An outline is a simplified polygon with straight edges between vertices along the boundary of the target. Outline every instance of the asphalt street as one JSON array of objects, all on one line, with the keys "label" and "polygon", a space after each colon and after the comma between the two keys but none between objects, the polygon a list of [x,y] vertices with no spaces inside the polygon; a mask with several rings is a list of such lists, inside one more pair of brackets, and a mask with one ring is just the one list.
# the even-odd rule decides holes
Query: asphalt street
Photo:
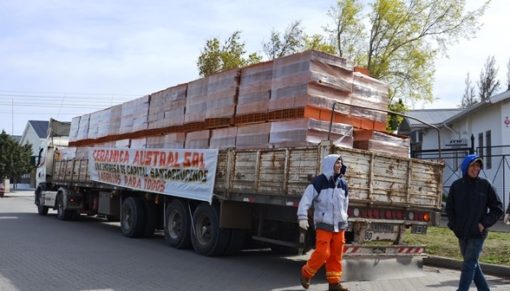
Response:
[{"label": "asphalt street", "polygon": [[[129,239],[122,236],[117,223],[109,223],[94,218],[82,217],[80,221],[70,222],[57,220],[53,211],[46,217],[37,215],[32,192],[19,191],[14,193],[7,193],[5,198],[0,199],[0,290],[167,290],[206,290],[210,291],[233,290],[303,290],[299,284],[298,271],[303,262],[303,257],[288,257],[277,255],[266,250],[247,251],[235,256],[215,258],[204,257],[196,254],[191,250],[179,250],[168,247],[160,235],[150,239]],[[460,274],[455,270],[432,266],[426,266],[418,272],[389,272],[392,276],[375,280],[363,281],[349,281],[344,284],[353,291],[426,290],[455,290]],[[510,280],[488,275],[491,290],[502,291],[510,291]],[[322,272],[313,280],[310,290],[327,290],[327,285]]]}]

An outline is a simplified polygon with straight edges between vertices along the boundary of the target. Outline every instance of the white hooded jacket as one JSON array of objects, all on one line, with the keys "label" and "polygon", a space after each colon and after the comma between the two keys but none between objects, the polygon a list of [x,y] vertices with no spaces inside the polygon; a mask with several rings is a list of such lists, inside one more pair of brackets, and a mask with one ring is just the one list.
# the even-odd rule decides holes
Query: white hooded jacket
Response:
[{"label": "white hooded jacket", "polygon": [[322,174],[315,177],[310,185],[308,185],[300,201],[297,213],[298,220],[308,219],[308,211],[313,204],[314,208],[314,223],[316,229],[322,229],[335,232],[346,229],[348,225],[347,221],[348,217],[347,211],[348,207],[348,188],[346,183],[339,174],[335,180],[334,169],[335,162],[342,157],[337,154],[332,154],[325,157],[323,161],[323,165]]}]

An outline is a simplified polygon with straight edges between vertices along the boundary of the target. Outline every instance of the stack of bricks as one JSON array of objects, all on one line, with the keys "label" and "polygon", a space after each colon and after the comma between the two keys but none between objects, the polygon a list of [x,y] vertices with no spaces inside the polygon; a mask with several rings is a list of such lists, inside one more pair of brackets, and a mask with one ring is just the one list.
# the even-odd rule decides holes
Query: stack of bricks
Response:
[{"label": "stack of bricks", "polygon": [[147,148],[184,148],[185,137],[185,133],[179,132],[175,132],[177,133],[170,133],[162,135],[152,136],[147,137]]},{"label": "stack of bricks", "polygon": [[407,157],[410,151],[410,138],[398,135],[372,130],[359,129],[354,131],[354,147],[357,148],[377,152]]},{"label": "stack of bricks", "polygon": [[[345,147],[357,147],[404,155],[410,141],[394,135],[390,137],[384,135],[388,102],[388,85],[358,71],[344,59],[316,51],[307,51],[301,53],[237,69],[229,70],[160,91],[108,109],[73,119],[71,127],[71,141],[84,146],[84,140],[89,140],[88,144],[114,142],[116,146],[160,148],[266,148],[288,146],[306,146],[316,144],[329,138],[335,145]],[[330,120],[333,121],[330,132]],[[367,131],[371,134],[359,134]]]},{"label": "stack of bricks", "polygon": [[205,126],[208,128],[226,127],[232,125],[236,108],[237,96],[237,92],[239,81],[240,69],[234,69],[209,76],[208,79],[206,100],[205,122]]},{"label": "stack of bricks", "polygon": [[192,130],[202,129],[203,125],[195,127],[189,125],[205,122],[204,121],[206,117],[207,101],[207,95],[208,77],[200,79],[188,83],[188,87],[186,99],[184,124],[188,124],[188,128]]},{"label": "stack of bricks", "polygon": [[241,73],[235,119],[236,124],[241,124],[258,123],[267,121],[268,117],[267,117],[271,92],[273,69],[273,62],[269,61],[246,67],[241,70]]},{"label": "stack of bricks", "polygon": [[120,124],[119,133],[128,133],[140,131],[144,130],[148,128],[149,101],[149,96],[145,96],[123,103],[122,106]]},{"label": "stack of bricks", "polygon": [[184,124],[185,111],[187,87],[187,84],[181,84],[155,93],[150,96],[148,120],[148,128],[150,129],[163,128],[175,126],[180,126]]},{"label": "stack of bricks", "polygon": [[319,143],[324,140],[330,140],[336,145],[344,147],[352,148],[353,144],[352,133],[352,126],[338,123],[332,124],[331,132],[329,134],[329,123],[324,121],[317,120],[309,118],[302,118],[283,121],[276,121],[271,123],[270,138],[270,144],[277,146],[306,146]]}]

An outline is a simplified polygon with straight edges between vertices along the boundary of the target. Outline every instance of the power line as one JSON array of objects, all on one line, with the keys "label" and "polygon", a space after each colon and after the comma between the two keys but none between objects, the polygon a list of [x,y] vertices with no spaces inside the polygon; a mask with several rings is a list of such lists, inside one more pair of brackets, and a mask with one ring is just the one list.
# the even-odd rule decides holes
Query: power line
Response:
[{"label": "power line", "polygon": [[4,90],[0,90],[0,95],[4,95],[6,94],[13,95],[31,96],[29,95],[42,96],[104,96],[132,96],[130,97],[137,96],[143,96],[144,94],[138,94],[116,93],[93,93],[73,92],[69,92],[47,91],[20,91]]}]

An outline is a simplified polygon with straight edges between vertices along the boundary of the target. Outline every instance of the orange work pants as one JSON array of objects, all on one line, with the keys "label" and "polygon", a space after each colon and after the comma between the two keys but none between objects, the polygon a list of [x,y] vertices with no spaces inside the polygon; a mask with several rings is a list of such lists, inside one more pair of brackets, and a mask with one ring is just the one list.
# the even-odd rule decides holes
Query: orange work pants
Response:
[{"label": "orange work pants", "polygon": [[303,276],[308,279],[312,278],[325,262],[326,266],[326,276],[329,284],[336,284],[340,283],[342,274],[342,260],[345,241],[344,231],[336,232],[332,232],[320,229],[316,229],[316,247],[307,263],[302,267],[301,271]]}]

